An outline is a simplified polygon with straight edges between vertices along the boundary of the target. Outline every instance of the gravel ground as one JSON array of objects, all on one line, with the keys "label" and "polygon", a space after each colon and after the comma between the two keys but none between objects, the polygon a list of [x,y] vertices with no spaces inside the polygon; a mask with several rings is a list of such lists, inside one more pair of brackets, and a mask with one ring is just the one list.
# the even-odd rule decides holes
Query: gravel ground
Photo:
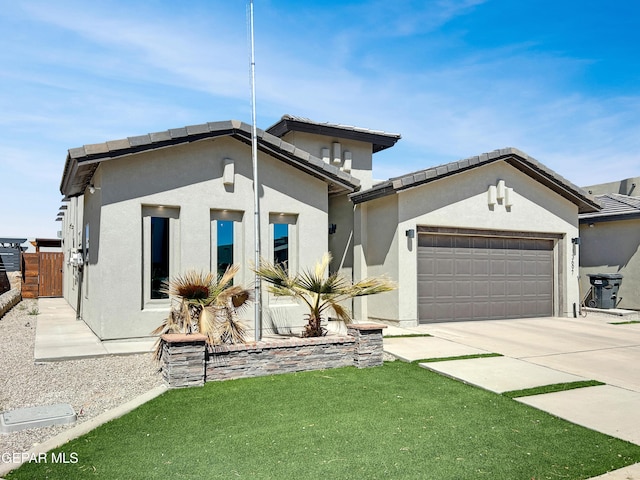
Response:
[{"label": "gravel ground", "polygon": [[42,442],[69,428],[118,406],[163,383],[157,366],[149,354],[104,357],[37,364],[34,363],[35,331],[37,316],[32,314],[37,308],[37,300],[23,300],[0,319],[0,411],[59,403],[69,403],[78,415],[78,421],[74,424],[31,429],[0,435],[0,454],[26,452],[34,445]]}]

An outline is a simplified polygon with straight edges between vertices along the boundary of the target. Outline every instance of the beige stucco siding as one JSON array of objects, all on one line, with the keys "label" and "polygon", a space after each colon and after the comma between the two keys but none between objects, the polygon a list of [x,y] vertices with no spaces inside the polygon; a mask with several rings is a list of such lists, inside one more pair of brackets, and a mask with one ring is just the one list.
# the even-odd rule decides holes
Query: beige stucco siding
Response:
[{"label": "beige stucco siding", "polygon": [[630,220],[599,222],[593,222],[591,228],[588,223],[580,225],[581,246],[580,264],[581,276],[581,286],[585,295],[590,287],[588,274],[613,273],[622,274],[623,278],[618,295],[620,308],[640,310],[640,266],[640,220]]},{"label": "beige stucco siding", "polygon": [[[333,138],[320,135],[302,132],[292,131],[281,137],[286,141],[318,158],[323,158],[322,149],[328,149],[330,163],[339,168],[344,168],[345,164],[345,152],[350,152],[352,158],[351,163],[351,169],[347,172],[359,180],[360,180],[362,189],[366,189],[371,187],[373,182],[372,177],[372,147],[371,143],[357,141],[340,138]],[[340,162],[334,162],[334,153],[333,144],[337,142],[340,146]]]},{"label": "beige stucco siding", "polygon": [[[572,311],[572,303],[578,301],[577,256],[571,271],[572,257],[571,238],[577,237],[577,206],[543,186],[504,162],[499,162],[476,168],[464,173],[445,178],[380,199],[367,202],[368,224],[377,228],[369,228],[368,239],[369,253],[366,257],[369,274],[385,273],[398,282],[398,290],[392,294],[394,301],[389,301],[388,295],[368,299],[369,317],[398,321],[407,325],[417,323],[417,227],[421,226],[518,232],[538,232],[564,235],[554,248],[556,263],[555,313],[568,316]],[[511,195],[512,207],[506,207],[503,202],[490,207],[488,201],[488,187],[496,184],[502,179],[506,186],[513,189]],[[405,232],[410,229],[416,230],[416,239],[408,239]]]},{"label": "beige stucco siding", "polygon": [[[148,336],[168,312],[168,301],[146,302],[143,290],[143,209],[147,207],[163,207],[178,214],[172,225],[172,276],[190,269],[209,271],[212,265],[212,211],[243,212],[237,238],[242,239],[242,265],[237,281],[247,286],[254,281],[248,263],[254,257],[253,216],[253,187],[250,147],[230,138],[209,140],[104,162],[99,168],[101,212],[98,219],[95,209],[91,209],[91,238],[101,239],[91,243],[90,253],[89,296],[84,305],[85,320],[102,339]],[[266,155],[259,154],[262,252],[269,252],[269,215],[282,213],[297,216],[297,228],[291,230],[295,238],[297,264],[310,265],[327,250],[327,184]],[[234,185],[225,187],[222,177],[225,159],[233,159],[235,168]],[[294,318],[303,316],[292,305],[286,312]],[[242,316],[251,321],[254,310],[248,309]]]}]

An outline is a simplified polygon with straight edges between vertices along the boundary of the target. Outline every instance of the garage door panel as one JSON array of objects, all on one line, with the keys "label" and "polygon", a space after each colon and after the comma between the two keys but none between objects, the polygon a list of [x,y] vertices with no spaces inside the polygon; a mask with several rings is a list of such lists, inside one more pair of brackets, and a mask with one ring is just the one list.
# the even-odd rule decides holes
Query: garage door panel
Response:
[{"label": "garage door panel", "polygon": [[457,258],[455,260],[455,275],[471,275],[473,272],[473,263],[471,259],[463,258],[465,259]]},{"label": "garage door panel", "polygon": [[510,297],[515,297],[513,296],[520,298],[523,296],[523,286],[520,282],[514,281],[510,281],[512,282],[507,282],[507,295]]},{"label": "garage door panel", "polygon": [[506,272],[506,261],[505,261],[501,259],[492,259],[491,263],[490,264],[490,275],[493,276],[499,275],[500,276],[504,276]]},{"label": "garage door panel", "polygon": [[451,258],[437,258],[435,266],[435,275],[453,275],[454,271],[454,260]]},{"label": "garage door panel", "polygon": [[437,281],[435,288],[436,295],[441,302],[445,299],[454,299],[454,281]]},{"label": "garage door panel", "polygon": [[455,318],[460,319],[473,319],[473,303],[461,302],[455,304]]},{"label": "garage door panel", "polygon": [[470,319],[474,319],[481,318],[486,319],[490,318],[490,304],[486,303],[476,303],[473,307],[473,317]]},{"label": "garage door panel", "polygon": [[473,292],[472,288],[473,282],[470,280],[465,280],[461,281],[457,280],[459,281],[454,282],[455,293],[455,297],[456,301],[460,302],[465,301],[472,301],[473,297]]},{"label": "garage door panel", "polygon": [[488,276],[490,271],[489,266],[489,261],[485,259],[475,259],[475,257],[472,261],[473,265],[473,271],[474,275],[483,276],[481,275]]},{"label": "garage door panel", "polygon": [[506,314],[506,307],[505,303],[499,302],[492,303],[490,305],[491,318],[494,319],[505,318]]},{"label": "garage door panel", "polygon": [[523,315],[522,301],[507,301],[505,305],[505,316],[511,318],[519,318]]},{"label": "garage door panel", "polygon": [[511,276],[515,276],[519,277],[522,276],[522,264],[520,260],[520,259],[516,260],[511,260],[507,261],[507,275],[511,277]]},{"label": "garage door panel", "polygon": [[506,294],[506,281],[494,280],[490,280],[490,296],[494,301],[498,300],[503,300]]},{"label": "garage door panel", "polygon": [[472,320],[548,316],[552,315],[553,289],[553,242],[549,240],[501,237],[486,237],[421,234],[418,240],[418,314],[421,322],[430,322],[460,320]]}]

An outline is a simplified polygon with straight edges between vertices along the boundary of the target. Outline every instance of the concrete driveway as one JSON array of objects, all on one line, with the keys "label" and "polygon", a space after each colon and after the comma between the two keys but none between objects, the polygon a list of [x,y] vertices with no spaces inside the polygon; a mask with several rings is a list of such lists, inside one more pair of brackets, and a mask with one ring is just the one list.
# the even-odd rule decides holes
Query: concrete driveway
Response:
[{"label": "concrete driveway", "polygon": [[[544,318],[427,324],[407,329],[403,333],[429,333],[432,337],[384,338],[385,351],[408,361],[483,353],[498,353],[504,357],[481,358],[422,363],[423,367],[497,393],[539,386],[584,380],[597,380],[607,385],[583,388],[568,391],[518,398],[522,402],[584,426],[640,445],[640,324],[612,325],[618,318],[590,315],[585,318]],[[619,478],[640,478],[640,465],[634,465],[633,476]],[[399,329],[392,328],[385,335],[400,334]]]},{"label": "concrete driveway", "polygon": [[613,325],[609,323],[617,320],[613,317],[586,316],[586,318],[549,318],[445,323],[425,325],[412,329],[467,346],[501,354],[513,358],[595,380],[640,393],[640,324]]}]

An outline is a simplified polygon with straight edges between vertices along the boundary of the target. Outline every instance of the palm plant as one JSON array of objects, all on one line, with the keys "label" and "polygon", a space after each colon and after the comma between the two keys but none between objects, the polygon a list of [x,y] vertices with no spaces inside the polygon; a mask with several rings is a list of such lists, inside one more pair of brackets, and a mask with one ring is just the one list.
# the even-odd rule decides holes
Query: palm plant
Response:
[{"label": "palm plant", "polygon": [[[209,346],[225,343],[239,343],[244,342],[245,327],[237,318],[237,310],[247,305],[250,299],[250,291],[241,286],[231,284],[239,269],[239,265],[232,265],[220,276],[210,272],[200,272],[192,270],[171,279],[165,286],[163,291],[179,301],[178,308],[172,308],[169,315],[158,328],[154,330],[151,334],[182,333],[200,333],[206,335]],[[160,347],[161,343],[159,339],[155,351],[155,358],[159,360],[161,353]]]},{"label": "palm plant", "polygon": [[269,291],[276,296],[290,296],[303,303],[309,308],[308,321],[303,333],[303,337],[316,337],[326,335],[326,330],[321,324],[323,316],[331,310],[339,320],[348,323],[351,319],[350,313],[340,302],[356,297],[375,294],[393,290],[396,286],[385,278],[370,278],[353,283],[337,273],[326,276],[331,259],[331,255],[327,252],[313,269],[303,271],[291,277],[283,265],[262,261],[260,267],[254,271],[263,280],[270,284]]}]

